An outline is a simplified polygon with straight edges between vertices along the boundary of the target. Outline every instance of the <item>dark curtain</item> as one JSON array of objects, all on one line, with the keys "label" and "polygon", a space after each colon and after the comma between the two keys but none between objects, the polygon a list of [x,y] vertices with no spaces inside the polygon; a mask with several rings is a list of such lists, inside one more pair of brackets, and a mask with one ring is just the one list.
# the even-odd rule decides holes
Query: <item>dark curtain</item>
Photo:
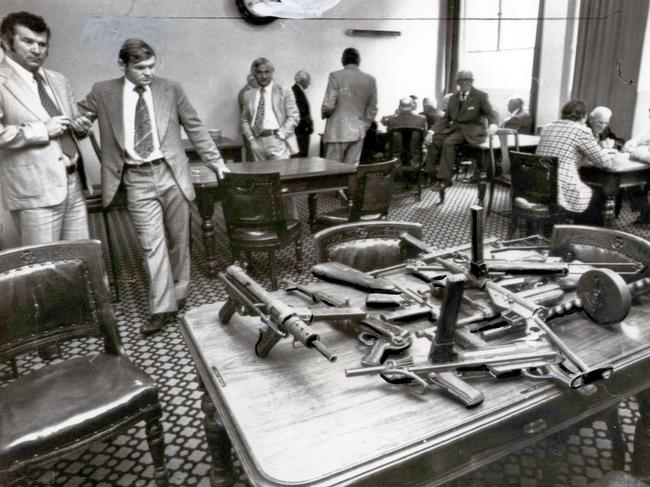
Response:
[{"label": "dark curtain", "polygon": [[461,0],[448,0],[445,2],[441,2],[441,8],[446,8],[445,16],[446,20],[445,27],[444,71],[444,94],[455,91],[456,87],[456,82],[455,78],[458,70],[460,17],[461,13]]},{"label": "dark curtain", "polygon": [[612,130],[618,135],[626,139],[630,138],[637,95],[637,86],[648,11],[650,0],[627,0],[623,1],[611,0],[582,0],[580,8],[580,18],[578,32],[576,60],[572,96],[585,101],[589,108],[603,104],[613,110],[611,124]]}]

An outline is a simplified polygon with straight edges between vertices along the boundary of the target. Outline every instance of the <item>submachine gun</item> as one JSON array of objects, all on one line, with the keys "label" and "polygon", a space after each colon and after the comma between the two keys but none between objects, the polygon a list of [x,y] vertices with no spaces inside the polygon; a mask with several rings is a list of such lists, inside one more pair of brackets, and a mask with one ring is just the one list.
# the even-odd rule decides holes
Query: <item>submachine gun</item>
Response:
[{"label": "submachine gun", "polygon": [[309,309],[295,308],[285,303],[279,298],[272,296],[237,264],[233,264],[227,268],[225,272],[219,273],[219,277],[224,284],[228,293],[228,299],[219,312],[219,318],[222,324],[228,324],[235,313],[246,316],[257,316],[266,327],[260,330],[259,338],[255,346],[255,353],[260,357],[266,357],[280,339],[291,335],[295,341],[299,342],[308,348],[313,348],[332,363],[338,358],[321,341],[320,336],[306,323],[315,320],[331,320],[360,319],[366,317],[366,313],[359,308],[329,308]]}]

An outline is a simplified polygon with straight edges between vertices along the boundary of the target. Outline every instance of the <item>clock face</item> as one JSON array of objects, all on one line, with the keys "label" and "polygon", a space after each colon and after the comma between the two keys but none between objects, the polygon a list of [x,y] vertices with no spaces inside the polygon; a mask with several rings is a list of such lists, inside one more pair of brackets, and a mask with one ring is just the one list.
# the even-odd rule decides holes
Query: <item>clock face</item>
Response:
[{"label": "clock face", "polygon": [[252,11],[251,7],[259,3],[267,3],[270,1],[274,1],[278,2],[280,0],[235,0],[237,6],[242,17],[248,22],[255,25],[262,25],[270,23],[277,19],[276,17],[266,16],[261,16],[257,15]]}]

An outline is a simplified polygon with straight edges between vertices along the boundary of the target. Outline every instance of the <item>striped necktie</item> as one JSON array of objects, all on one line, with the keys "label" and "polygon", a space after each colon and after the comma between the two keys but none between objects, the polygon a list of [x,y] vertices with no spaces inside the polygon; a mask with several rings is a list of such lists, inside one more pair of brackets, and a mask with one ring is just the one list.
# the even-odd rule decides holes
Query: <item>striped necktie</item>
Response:
[{"label": "striped necktie", "polygon": [[265,114],[265,91],[264,87],[260,87],[260,96],[259,100],[256,114],[253,127],[253,135],[258,136],[262,132]]},{"label": "striped necktie", "polygon": [[[34,78],[37,84],[39,96],[43,107],[50,116],[51,117],[61,116],[62,114],[54,102],[47,93],[44,80],[39,72],[34,73]],[[63,152],[67,155],[70,160],[73,160],[77,154],[77,150],[75,142],[69,129],[64,131],[58,139],[61,145]]]},{"label": "striped necktie", "polygon": [[153,152],[154,145],[151,120],[146,102],[144,98],[145,86],[136,86],[134,90],[137,92],[139,97],[136,106],[135,113],[134,136],[134,151],[141,157],[145,159]]}]

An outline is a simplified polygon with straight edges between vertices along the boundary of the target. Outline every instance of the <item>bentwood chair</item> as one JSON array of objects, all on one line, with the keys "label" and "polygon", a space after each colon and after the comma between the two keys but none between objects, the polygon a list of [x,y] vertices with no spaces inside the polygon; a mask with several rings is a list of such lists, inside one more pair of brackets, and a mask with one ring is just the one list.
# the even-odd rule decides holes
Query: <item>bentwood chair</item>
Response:
[{"label": "bentwood chair", "polygon": [[[491,212],[493,203],[495,184],[500,183],[510,187],[511,182],[510,167],[511,169],[510,153],[508,137],[510,136],[514,138],[514,150],[519,152],[519,139],[517,129],[499,128],[494,135],[489,137],[490,171],[490,178],[489,182],[490,186],[487,210],[487,215]],[[496,153],[494,140],[496,136],[499,139],[500,159],[499,163]]]},{"label": "bentwood chair", "polygon": [[544,224],[553,224],[561,218],[562,213],[558,203],[558,157],[543,156],[526,153],[511,151],[511,202],[512,208],[511,219],[510,236],[511,238],[520,222],[526,223],[526,234],[544,234]]},{"label": "bentwood chair", "polygon": [[287,219],[283,200],[279,173],[245,174],[227,173],[222,183],[224,197],[222,201],[223,212],[233,258],[238,261],[242,250],[246,253],[249,267],[252,261],[252,252],[263,251],[268,254],[272,285],[273,290],[277,288],[277,276],[276,251],[291,242],[295,243],[296,259],[300,270],[302,259],[302,233],[300,221]]},{"label": "bentwood chair", "polygon": [[393,181],[392,183],[393,173],[398,164],[398,160],[394,158],[384,162],[358,166],[356,177],[356,187],[352,193],[352,205],[341,207],[315,216],[312,231],[340,224],[358,221],[370,221],[383,219],[387,217],[392,197]]},{"label": "bentwood chair", "polygon": [[141,421],[145,422],[146,435],[154,465],[154,474],[158,485],[166,485],[165,446],[160,420],[162,412],[157,385],[150,377],[129,360],[120,340],[103,263],[100,242],[96,240],[85,240],[21,247],[0,252],[0,361],[15,361],[16,357],[68,340],[100,338],[103,345],[101,352],[58,360],[19,376],[0,390],[0,485],[7,486],[19,484],[31,469],[48,465],[99,440],[107,440]]},{"label": "bentwood chair", "polygon": [[421,201],[422,186],[424,175],[424,142],[425,130],[411,127],[390,129],[388,133],[390,156],[399,159],[399,166],[398,170],[406,180],[407,189],[413,184],[417,201]]},{"label": "bentwood chair", "polygon": [[420,251],[409,246],[405,246],[401,241],[400,237],[404,232],[422,240],[423,233],[422,225],[418,223],[395,221],[375,221],[373,222],[358,222],[339,225],[322,230],[314,235],[315,244],[318,250],[319,262],[336,261],[365,272],[398,264],[409,258],[415,258]]}]

